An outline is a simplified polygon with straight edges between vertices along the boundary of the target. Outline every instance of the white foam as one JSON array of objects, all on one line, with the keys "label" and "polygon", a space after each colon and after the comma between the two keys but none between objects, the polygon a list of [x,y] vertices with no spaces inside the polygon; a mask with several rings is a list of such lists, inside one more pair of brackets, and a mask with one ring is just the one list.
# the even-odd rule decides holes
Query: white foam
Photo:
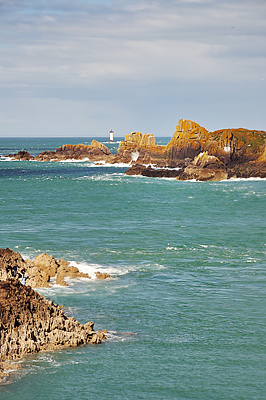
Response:
[{"label": "white foam", "polygon": [[118,179],[120,179],[126,175],[123,173],[114,173],[112,174],[94,175],[90,176],[86,175],[82,177],[77,178],[77,180],[84,180],[101,181],[115,181]]},{"label": "white foam", "polygon": [[98,271],[102,273],[107,273],[113,277],[120,276],[128,273],[130,269],[126,268],[118,268],[109,266],[105,266],[97,264],[92,264],[84,262],[78,263],[74,261],[70,261],[70,265],[78,268],[80,272],[87,273],[93,280],[96,279],[96,272]]},{"label": "white foam", "polygon": [[107,163],[104,161],[100,161],[98,162],[92,163],[92,166],[95,167],[110,167],[121,168],[125,168],[125,167],[127,168],[131,166],[131,163]]},{"label": "white foam", "polygon": [[[90,161],[89,158],[85,158],[84,159],[76,160],[78,159],[73,159],[61,160],[57,162],[61,163],[77,163],[88,162]],[[50,160],[52,161],[56,161],[57,160],[52,159],[54,160]]]},{"label": "white foam", "polygon": [[[99,143],[108,144],[113,144],[117,143],[118,144],[122,142],[120,141],[104,141]],[[90,142],[85,142],[88,143]]]},{"label": "white foam", "polygon": [[119,333],[116,331],[108,331],[106,335],[109,342],[110,341],[124,341],[132,339],[137,335],[139,335],[135,332],[128,332],[122,333],[124,332]]},{"label": "white foam", "polygon": [[0,161],[19,161],[11,157],[1,156],[0,157]]},{"label": "white foam", "polygon": [[[227,182],[243,181],[245,182],[246,181],[262,181],[266,180],[266,178],[255,177],[252,177],[248,178],[231,178],[227,180],[226,181]],[[225,182],[225,181],[221,181],[221,182]]]}]

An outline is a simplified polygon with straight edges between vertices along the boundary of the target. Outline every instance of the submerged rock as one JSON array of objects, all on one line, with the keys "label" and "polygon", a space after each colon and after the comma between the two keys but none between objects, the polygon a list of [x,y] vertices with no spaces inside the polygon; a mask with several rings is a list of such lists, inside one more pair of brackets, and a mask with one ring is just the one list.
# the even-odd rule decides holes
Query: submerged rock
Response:
[{"label": "submerged rock", "polygon": [[96,278],[102,280],[112,277],[107,273],[103,273],[99,271],[98,270],[95,274]]}]

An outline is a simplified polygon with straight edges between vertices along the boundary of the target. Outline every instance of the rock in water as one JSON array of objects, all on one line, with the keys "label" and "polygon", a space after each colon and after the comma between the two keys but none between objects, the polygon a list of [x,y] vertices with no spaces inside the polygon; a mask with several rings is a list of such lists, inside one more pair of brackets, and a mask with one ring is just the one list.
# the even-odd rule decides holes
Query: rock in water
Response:
[{"label": "rock in water", "polygon": [[184,174],[186,175],[186,179],[195,179],[201,181],[219,181],[224,180],[228,178],[227,168],[217,157],[208,155],[208,152],[203,152],[194,158],[194,161],[190,164],[184,169]]},{"label": "rock in water", "polygon": [[71,159],[80,160],[88,158],[90,161],[107,160],[112,156],[111,152],[104,144],[100,143],[93,139],[91,145],[86,145],[80,144],[74,145],[70,144],[66,144],[58,148],[57,148],[55,152],[51,151],[46,151],[39,154],[34,160],[41,161],[58,161],[67,160]]},{"label": "rock in water", "polygon": [[65,315],[61,307],[46,299],[31,288],[20,284],[20,282],[14,279],[10,279],[6,281],[0,281],[0,375],[3,374],[6,360],[13,360],[30,353],[60,349],[66,347],[74,347],[88,343],[97,344],[106,337],[103,332],[96,333],[93,329],[94,323],[90,322],[83,325],[73,318]]},{"label": "rock in water", "polygon": [[[67,286],[64,278],[69,278],[73,279],[80,278],[92,279],[87,273],[80,272],[78,268],[70,265],[68,261],[62,259],[56,260],[53,256],[43,253],[39,255],[33,260],[24,260],[20,254],[14,252],[8,248],[4,249],[0,249],[0,280],[6,280],[13,277],[12,270],[14,266],[16,266],[17,272],[16,279],[22,279],[22,271],[25,270],[23,274],[26,280],[26,285],[34,288],[39,287],[48,287],[52,284],[50,278],[56,277],[56,284]],[[97,279],[101,279],[110,278],[110,275],[105,273],[101,273],[97,271],[95,274]]]}]

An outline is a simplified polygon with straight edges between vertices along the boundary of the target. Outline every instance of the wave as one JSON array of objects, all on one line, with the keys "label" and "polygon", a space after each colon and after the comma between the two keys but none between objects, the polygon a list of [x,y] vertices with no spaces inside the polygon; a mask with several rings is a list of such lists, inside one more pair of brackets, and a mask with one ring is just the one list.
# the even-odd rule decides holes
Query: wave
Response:
[{"label": "wave", "polygon": [[19,161],[15,159],[14,158],[0,155],[0,161],[5,161],[3,162],[8,161]]},{"label": "wave", "polygon": [[96,280],[97,279],[95,274],[98,271],[102,273],[107,273],[113,277],[119,276],[124,274],[128,272],[122,269],[109,266],[105,266],[103,265],[84,262],[78,262],[72,261],[71,260],[70,265],[78,268],[80,272],[86,273],[90,276],[92,280]]},{"label": "wave", "polygon": [[[118,266],[113,266],[94,263],[90,263],[86,261],[82,261],[80,262],[72,260],[67,259],[67,257],[62,256],[63,259],[67,260],[70,264],[70,266],[77,267],[80,272],[87,273],[91,277],[90,281],[92,280],[96,280],[96,272],[107,273],[113,278],[115,278],[126,274],[137,269],[135,266],[130,267]],[[36,256],[40,254],[45,252],[48,254],[53,256],[52,251],[48,250],[44,251],[40,249],[34,249],[30,247],[26,247],[25,251],[20,251],[20,253],[24,260],[30,259],[32,262]],[[59,285],[55,285],[55,278],[51,278],[51,282],[54,283],[54,287]],[[20,246],[14,246],[18,251]],[[86,278],[78,278],[78,280],[82,279],[89,280]],[[54,257],[58,259],[62,257]]]},{"label": "wave", "polygon": [[266,178],[255,177],[251,177],[249,178],[231,178],[225,181],[220,181],[223,182],[232,182],[245,181],[243,182],[250,181],[262,181],[266,180]]},{"label": "wave", "polygon": [[117,144],[121,143],[121,139],[120,141],[111,141],[113,142],[107,141],[102,141],[99,143],[108,144]]},{"label": "wave", "polygon": [[59,161],[55,159],[50,160],[53,161],[57,161],[59,163],[75,163],[90,162],[89,158],[85,158],[80,160],[74,159],[59,160]]},{"label": "wave", "polygon": [[[127,168],[131,166],[131,164],[129,163],[107,163],[103,160],[104,161],[92,161],[88,158],[86,158],[79,160],[73,159],[61,160],[57,162],[60,163],[87,163],[85,164],[89,167],[108,167],[123,168]],[[54,159],[50,161],[58,161]]]},{"label": "wave", "polygon": [[108,341],[117,342],[125,341],[128,340],[132,339],[139,334],[135,332],[122,332],[112,331],[108,331],[107,336]]}]

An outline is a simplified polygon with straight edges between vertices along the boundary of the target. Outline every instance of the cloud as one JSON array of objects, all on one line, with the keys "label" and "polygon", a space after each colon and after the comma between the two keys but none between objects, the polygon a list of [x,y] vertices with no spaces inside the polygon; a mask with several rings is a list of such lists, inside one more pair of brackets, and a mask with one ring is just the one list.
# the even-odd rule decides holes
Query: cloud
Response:
[{"label": "cloud", "polygon": [[[0,85],[2,97],[52,99],[61,99],[63,105],[66,100],[76,102],[80,108],[80,101],[102,103],[102,109],[107,106],[105,100],[112,97],[115,110],[128,117],[139,113],[137,95],[145,96],[146,104],[153,104],[157,101],[161,108],[171,100],[179,104],[188,94],[184,91],[191,90],[211,93],[216,97],[215,89],[223,95],[223,88],[241,84],[251,84],[265,74],[266,64],[265,33],[266,2],[257,0],[251,2],[247,0],[226,0],[222,2],[217,0],[158,0],[153,1],[143,0],[85,1],[63,0],[45,1],[9,0],[0,2],[1,35],[0,44]],[[127,101],[129,109],[124,108]],[[254,87],[254,95],[258,89]],[[145,115],[139,120],[144,121]],[[59,107],[58,101],[54,106]]]}]

